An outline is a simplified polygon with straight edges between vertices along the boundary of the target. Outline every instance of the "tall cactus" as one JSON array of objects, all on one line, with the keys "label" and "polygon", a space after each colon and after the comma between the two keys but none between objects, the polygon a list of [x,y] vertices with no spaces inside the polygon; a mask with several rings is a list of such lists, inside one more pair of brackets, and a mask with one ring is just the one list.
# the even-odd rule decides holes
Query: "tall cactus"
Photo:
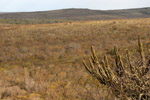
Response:
[{"label": "tall cactus", "polygon": [[132,100],[150,100],[150,77],[149,73],[150,65],[150,61],[147,62],[147,61],[144,54],[143,47],[140,37],[140,35],[139,34],[138,40],[139,52],[141,60],[140,59],[141,63],[140,64],[135,62],[134,60],[135,65],[132,64],[132,62],[129,50],[127,50],[127,64],[124,64],[121,56],[118,51],[118,49],[116,46],[114,47],[115,57],[115,67],[113,70],[109,63],[107,56],[104,56],[104,60],[103,60],[100,62],[97,56],[93,46],[91,48],[91,54],[92,52],[91,58],[89,58],[90,65],[87,64],[86,61],[83,61],[83,63],[87,71],[99,80],[100,83],[105,85],[111,88],[113,93],[117,97],[121,99],[126,99],[128,100],[129,98]]}]

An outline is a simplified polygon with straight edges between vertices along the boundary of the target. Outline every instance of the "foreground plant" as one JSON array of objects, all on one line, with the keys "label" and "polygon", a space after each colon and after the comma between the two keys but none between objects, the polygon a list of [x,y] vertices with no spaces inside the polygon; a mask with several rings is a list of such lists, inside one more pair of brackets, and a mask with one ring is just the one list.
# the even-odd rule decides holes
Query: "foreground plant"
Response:
[{"label": "foreground plant", "polygon": [[[115,96],[121,99],[134,100],[150,100],[150,60],[146,59],[145,55],[144,55],[142,43],[139,35],[138,39],[138,43],[140,56],[140,60],[134,61],[132,59],[130,55],[130,53],[127,49],[126,59],[127,58],[125,61],[127,63],[123,63],[122,57],[121,56],[118,52],[118,49],[115,45],[114,49],[115,59],[115,64],[110,64],[107,58],[107,56],[104,56],[104,60],[102,60],[101,63],[96,55],[93,45],[91,49],[92,54],[90,59],[89,57],[89,66],[84,60],[83,63],[87,71],[92,75],[97,78],[100,83],[105,85],[109,87],[112,91]],[[113,65],[115,65],[114,67]]]}]

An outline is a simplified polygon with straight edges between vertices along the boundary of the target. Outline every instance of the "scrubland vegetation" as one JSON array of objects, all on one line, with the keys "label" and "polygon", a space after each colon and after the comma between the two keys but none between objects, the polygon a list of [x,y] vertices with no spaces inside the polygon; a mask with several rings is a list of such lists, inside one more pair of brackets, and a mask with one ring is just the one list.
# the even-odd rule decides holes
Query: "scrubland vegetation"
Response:
[{"label": "scrubland vegetation", "polygon": [[139,8],[131,9],[113,10],[99,10],[81,9],[72,8],[70,9],[64,9],[56,10],[46,11],[28,12],[18,12],[10,13],[12,12],[6,13],[0,13],[0,23],[19,24],[42,24],[59,23],[65,22],[78,21],[101,20],[121,19],[125,19],[142,18],[149,18],[150,16],[150,7],[145,7],[147,8]]},{"label": "scrubland vegetation", "polygon": [[128,48],[131,54],[136,58],[140,57],[138,53],[136,53],[138,50],[137,40],[138,34],[140,34],[145,54],[147,56],[150,52],[150,21],[149,17],[144,19],[126,19],[120,20],[98,21],[91,21],[66,23],[48,24],[23,25],[5,24],[0,24],[0,84],[0,99],[5,100],[117,100],[116,96],[112,93],[111,89],[106,86],[99,83],[99,81],[87,73],[86,69],[83,67],[82,60],[90,58],[90,47],[93,45],[95,48],[96,53],[99,59],[103,59],[104,54],[105,56],[106,54],[111,64],[114,61],[110,57],[114,55],[114,47],[116,44],[119,49],[120,55],[125,55],[126,49]]},{"label": "scrubland vegetation", "polygon": [[[109,63],[107,56],[105,54],[104,58],[105,59],[100,62],[100,61],[96,55],[96,53],[93,46],[92,45],[91,50],[92,54],[90,58],[89,56],[89,61],[90,65],[88,66],[86,62],[84,60],[83,63],[86,69],[93,77],[97,78],[100,83],[105,85],[109,87],[112,91],[115,96],[122,100],[149,100],[150,98],[150,61],[149,54],[147,54],[146,58],[143,49],[143,47],[139,34],[138,38],[139,54],[139,58],[140,58],[139,60],[137,55],[136,58],[136,60],[134,61],[130,54],[129,50],[126,50],[126,60],[119,54],[118,49],[115,45],[114,48],[114,56],[115,62],[109,65],[110,61]],[[124,63],[125,61],[126,63],[126,64]]]}]

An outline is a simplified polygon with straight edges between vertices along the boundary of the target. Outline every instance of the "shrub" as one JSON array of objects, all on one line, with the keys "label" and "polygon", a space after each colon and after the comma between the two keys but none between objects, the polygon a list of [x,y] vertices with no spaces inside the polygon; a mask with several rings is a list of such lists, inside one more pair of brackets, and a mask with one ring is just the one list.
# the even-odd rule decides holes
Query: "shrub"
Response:
[{"label": "shrub", "polygon": [[[87,71],[92,75],[98,79],[100,83],[105,85],[110,88],[115,96],[121,99],[134,100],[149,100],[150,98],[150,69],[150,60],[145,57],[141,40],[139,35],[138,42],[139,50],[139,54],[140,60],[134,61],[132,59],[128,50],[127,51],[126,56],[126,60],[122,60],[122,58],[120,54],[118,53],[118,49],[116,46],[114,47],[115,63],[112,64],[109,64],[109,62],[106,55],[105,57],[104,55],[104,61],[103,59],[100,63],[98,58],[98,56],[97,58],[93,45],[91,48],[92,55],[90,59],[89,57],[89,66],[84,60],[83,63]],[[138,58],[137,56],[136,58]],[[114,66],[112,65],[116,65]],[[127,63],[124,63],[125,62]]]}]

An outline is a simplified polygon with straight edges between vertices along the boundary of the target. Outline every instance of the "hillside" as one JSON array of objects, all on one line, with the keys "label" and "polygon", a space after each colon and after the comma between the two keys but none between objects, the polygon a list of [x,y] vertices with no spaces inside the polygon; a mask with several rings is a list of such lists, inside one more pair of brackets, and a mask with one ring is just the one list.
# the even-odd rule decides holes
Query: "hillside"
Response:
[{"label": "hillside", "polygon": [[119,48],[119,52],[124,60],[126,57],[125,55],[127,47],[131,51],[131,55],[136,55],[131,59],[138,59],[137,38],[138,33],[141,33],[144,50],[148,52],[144,55],[150,55],[150,18],[144,18],[140,19],[128,19],[114,20],[92,21],[65,23],[42,24],[32,25],[8,25],[0,24],[0,84],[0,99],[3,100],[117,100],[109,89],[103,85],[99,84],[97,80],[87,73],[82,63],[83,59],[87,61],[91,54],[90,49],[92,44],[95,48],[96,54],[102,61],[103,55],[107,55],[110,62],[109,63],[113,62],[115,60],[111,60],[114,56],[113,48],[116,44]]},{"label": "hillside", "polygon": [[[0,22],[4,22],[8,23],[13,22],[11,23],[19,21],[18,23],[22,22],[23,21],[27,23],[31,22],[34,23],[45,23],[58,22],[71,21],[78,20],[76,21],[89,20],[99,20],[116,19],[120,19],[137,18],[146,18],[150,17],[150,8],[140,8],[136,9],[132,9],[114,10],[99,10],[81,9],[68,9],[56,10],[48,11],[30,12],[26,12],[8,13],[1,13],[0,16]],[[9,20],[9,21],[6,20],[10,19]]]}]

